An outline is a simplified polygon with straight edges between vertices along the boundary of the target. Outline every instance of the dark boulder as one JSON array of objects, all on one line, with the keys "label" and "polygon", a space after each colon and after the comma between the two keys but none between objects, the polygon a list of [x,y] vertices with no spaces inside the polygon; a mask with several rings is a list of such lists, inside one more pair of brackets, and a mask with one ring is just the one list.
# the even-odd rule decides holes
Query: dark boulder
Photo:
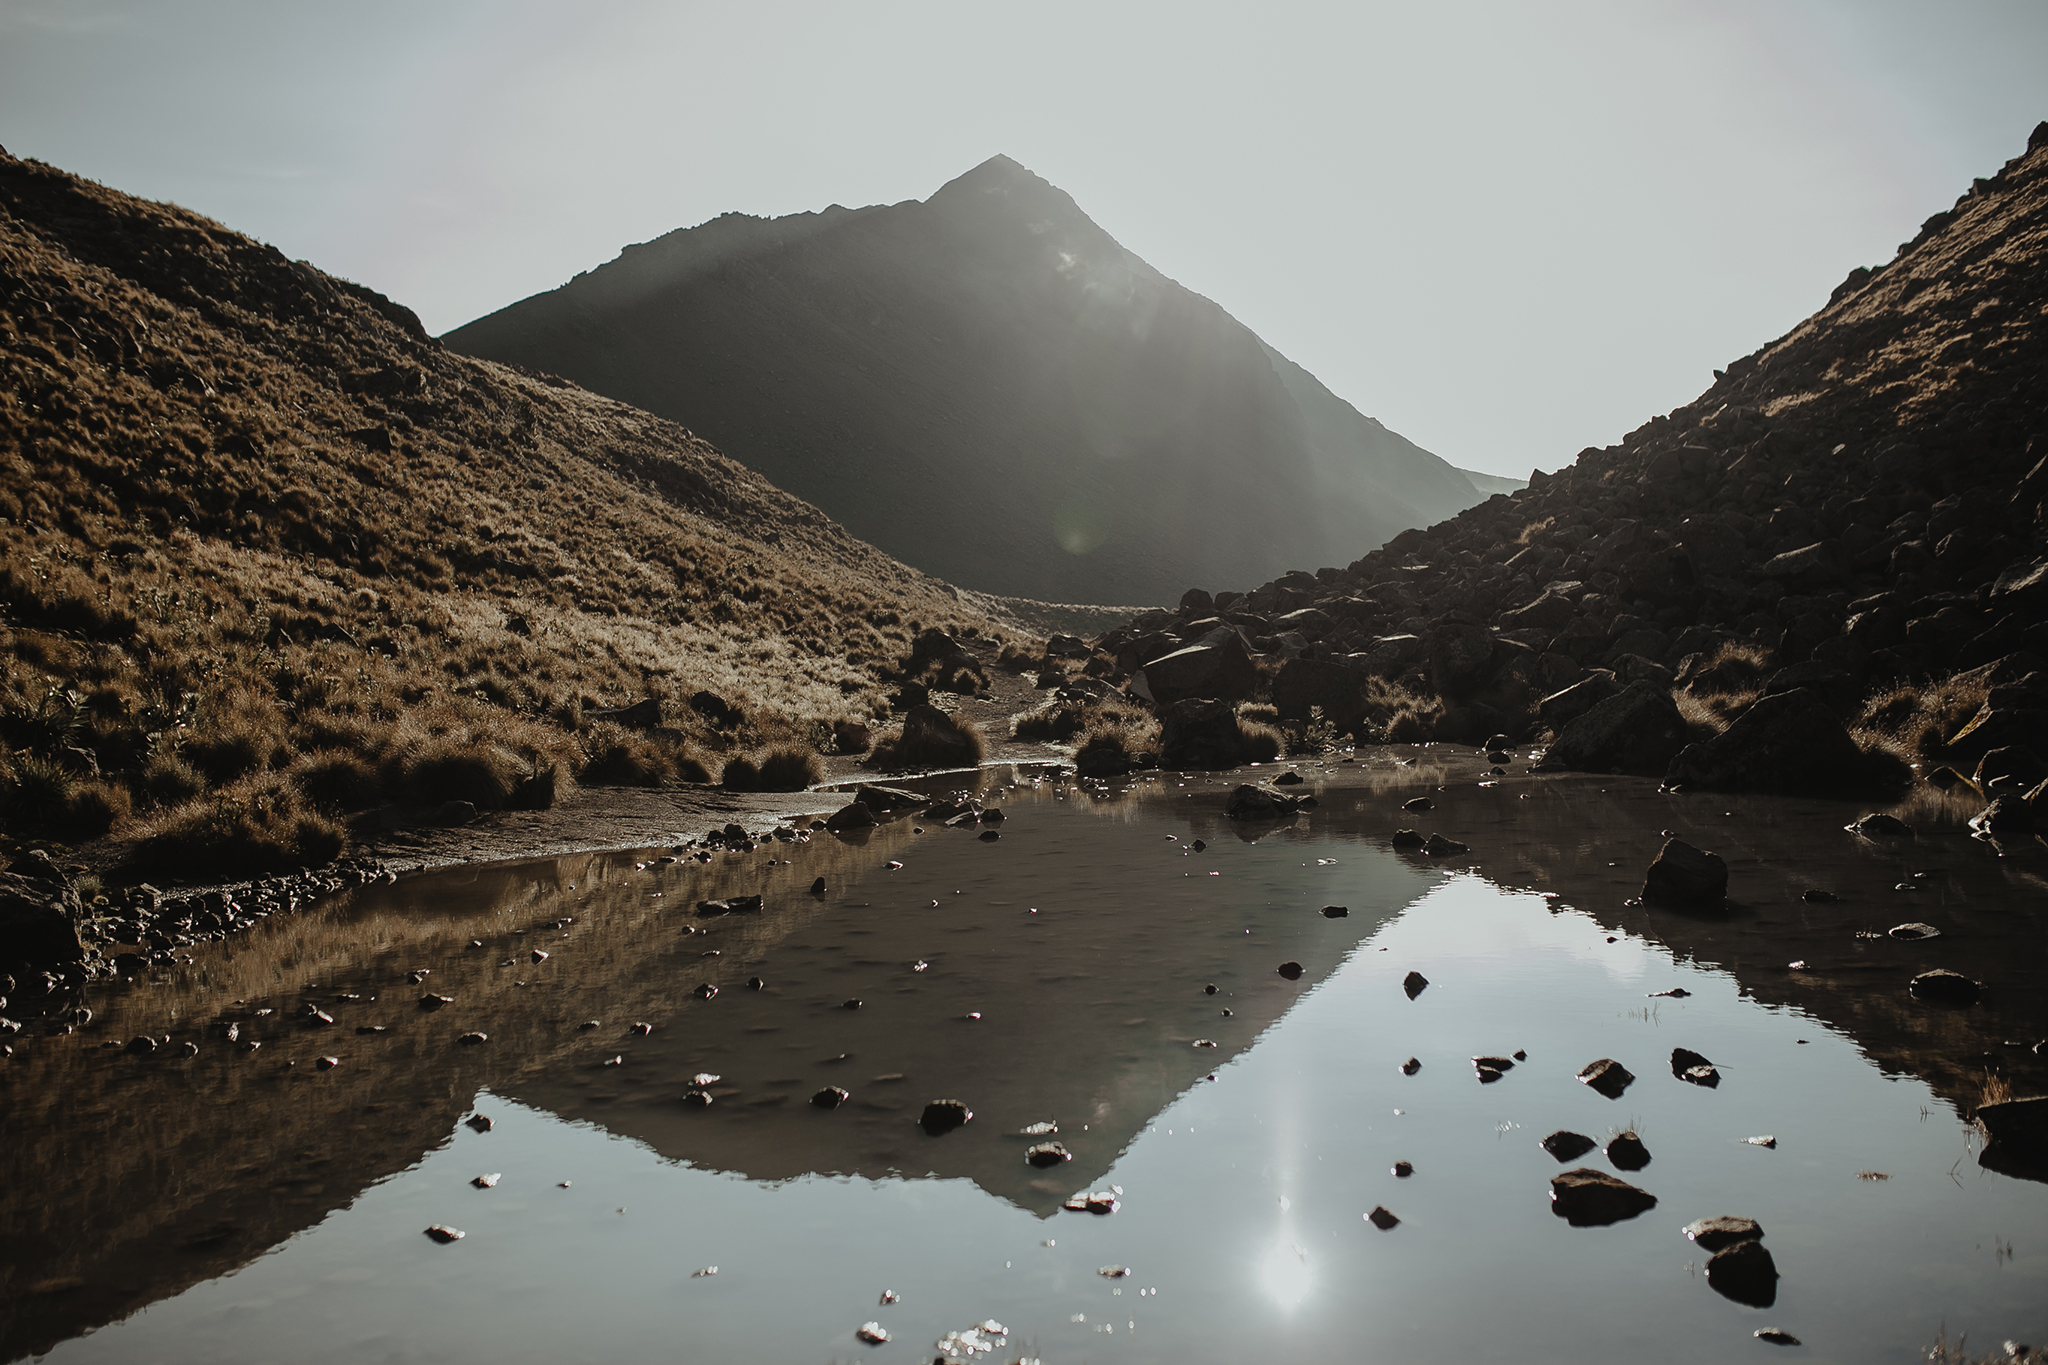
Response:
[{"label": "dark boulder", "polygon": [[833,813],[824,823],[828,832],[839,833],[870,828],[876,824],[875,816],[864,803],[856,801]]},{"label": "dark boulder", "polygon": [[584,719],[591,723],[611,722],[632,730],[650,730],[661,725],[663,720],[661,705],[657,698],[648,698],[623,708],[589,710],[584,713]]},{"label": "dark boulder", "polygon": [[1363,694],[1364,674],[1342,664],[1300,656],[1284,662],[1271,683],[1271,701],[1283,719],[1309,720],[1312,708],[1321,708],[1322,717],[1340,733],[1356,732],[1366,721]]},{"label": "dark boulder", "polygon": [[1258,669],[1237,632],[1225,630],[1212,637],[1213,642],[1186,647],[1145,663],[1135,674],[1129,686],[1132,693],[1164,708],[1188,698],[1218,698],[1241,701],[1250,697],[1259,683]]},{"label": "dark boulder", "polygon": [[1491,631],[1483,625],[1450,623],[1438,626],[1425,639],[1424,651],[1425,663],[1432,685],[1444,697],[1462,696],[1478,685],[1489,671],[1493,659],[1495,640]]},{"label": "dark boulder", "polygon": [[962,1126],[973,1118],[973,1112],[960,1100],[944,1099],[927,1103],[920,1117],[919,1124],[928,1135],[936,1137]]},{"label": "dark boulder", "polygon": [[1593,772],[1662,772],[1684,746],[1688,737],[1685,724],[1669,692],[1651,683],[1637,682],[1596,705],[1566,725],[1544,757],[1544,767]]},{"label": "dark boulder", "polygon": [[1987,795],[1993,794],[1993,788],[2022,791],[2035,787],[2048,778],[2048,769],[2033,751],[2023,746],[2013,745],[1987,751],[1981,758],[1972,777],[1973,783]]},{"label": "dark boulder", "polygon": [[1618,1099],[1636,1077],[1623,1065],[1612,1059],[1603,1058],[1591,1063],[1577,1074],[1577,1079],[1610,1100]]},{"label": "dark boulder", "polygon": [[718,729],[731,729],[740,724],[744,717],[740,710],[712,692],[700,690],[690,697],[688,703],[691,709]]},{"label": "dark boulder", "polygon": [[1610,1140],[1605,1150],[1609,1161],[1618,1169],[1631,1172],[1638,1171],[1650,1164],[1652,1158],[1646,1146],[1634,1131],[1625,1131]]},{"label": "dark boulder", "polygon": [[23,973],[79,964],[87,953],[76,930],[76,919],[83,911],[78,892],[65,881],[0,872],[0,973]]},{"label": "dark boulder", "polygon": [[2011,794],[1997,796],[1978,814],[1969,820],[1970,826],[1981,834],[2024,834],[2032,831],[2035,823],[2032,805],[2025,797]]},{"label": "dark boulder", "polygon": [[1759,1240],[1744,1240],[1714,1254],[1707,1264],[1707,1278],[1710,1286],[1724,1297],[1752,1307],[1767,1308],[1775,1303],[1778,1275],[1772,1255]]},{"label": "dark boulder", "polygon": [[1161,765],[1170,768],[1216,770],[1231,768],[1246,760],[1248,746],[1233,703],[1224,699],[1186,698],[1167,706],[1161,717]]},{"label": "dark boulder", "polygon": [[1403,989],[1408,998],[1412,1000],[1416,998],[1427,988],[1430,983],[1420,972],[1411,970],[1405,976],[1402,983]]},{"label": "dark boulder", "polygon": [[1915,998],[1932,1003],[1957,1006],[1968,1006],[1978,999],[1981,989],[1979,982],[1956,972],[1945,969],[1936,969],[1916,975],[1909,984],[1909,990]]},{"label": "dark boulder", "polygon": [[1642,893],[1644,902],[1689,906],[1716,906],[1724,902],[1728,881],[1728,869],[1725,861],[1717,854],[1700,850],[1682,840],[1673,838],[1668,841],[1648,870]]},{"label": "dark boulder", "polygon": [[1696,1220],[1682,1229],[1685,1236],[1710,1253],[1717,1252],[1742,1242],[1761,1240],[1763,1234],[1759,1224],[1746,1217],[1722,1215]]},{"label": "dark boulder", "polygon": [[1567,1130],[1560,1129],[1543,1138],[1540,1143],[1544,1150],[1560,1163],[1576,1160],[1599,1145],[1588,1136]]},{"label": "dark boulder", "polygon": [[1762,698],[1750,706],[1719,735],[1688,746],[1672,760],[1663,778],[1666,785],[1722,790],[1819,795],[1851,795],[1885,787],[1895,779],[1861,752],[1834,711],[1810,690],[1800,689]]},{"label": "dark boulder", "polygon": [[1657,1205],[1655,1196],[1618,1178],[1590,1168],[1579,1168],[1552,1178],[1552,1212],[1575,1227],[1603,1226],[1635,1217]]},{"label": "dark boulder", "polygon": [[1294,799],[1247,784],[1241,784],[1226,797],[1225,812],[1230,818],[1244,820],[1273,820],[1292,815],[1297,807]]}]

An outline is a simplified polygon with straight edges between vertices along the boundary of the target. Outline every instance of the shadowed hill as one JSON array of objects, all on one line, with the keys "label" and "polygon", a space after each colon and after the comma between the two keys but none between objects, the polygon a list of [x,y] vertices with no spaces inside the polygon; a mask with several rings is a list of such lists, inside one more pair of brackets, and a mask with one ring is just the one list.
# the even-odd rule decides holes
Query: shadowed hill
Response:
[{"label": "shadowed hill", "polygon": [[[405,308],[185,211],[128,197],[43,164],[0,155],[0,817],[12,837],[76,841],[108,828],[179,835],[164,851],[290,868],[327,859],[342,846],[336,815],[386,801],[545,802],[555,780],[650,784],[715,774],[727,755],[813,741],[825,723],[887,714],[878,685],[920,624],[987,630],[990,606],[891,559],[678,426],[553,379],[446,352]],[[655,702],[623,725],[596,713],[651,698]]]},{"label": "shadowed hill", "polygon": [[[1929,220],[1886,266],[1852,271],[1821,310],[1787,334],[1729,365],[1702,396],[1559,471],[1366,554],[1341,571],[1293,572],[1245,593],[1192,594],[1176,615],[1159,611],[1105,637],[1095,672],[1111,677],[1230,627],[1267,658],[1271,698],[1299,729],[1313,705],[1361,739],[1533,739],[1587,725],[1550,755],[1567,766],[1666,773],[1678,747],[1719,733],[1767,693],[1806,692],[1668,772],[1685,784],[1796,787],[1848,783],[1856,754],[1836,743],[1840,764],[1791,761],[1804,729],[1849,726],[1863,747],[1950,761],[1969,773],[1986,752],[2018,744],[2048,758],[2048,305],[2048,123],[2023,153]],[[1593,717],[1587,711],[1631,683],[1647,689]]]},{"label": "shadowed hill", "polygon": [[1058,601],[1170,601],[1187,581],[1241,581],[1344,556],[1479,500],[1467,476],[1352,408],[1213,303],[1164,277],[1094,224],[1065,193],[998,155],[919,202],[760,219],[734,214],[633,247],[603,267],[447,334],[453,348],[550,372],[680,421],[902,560],[976,589]]}]

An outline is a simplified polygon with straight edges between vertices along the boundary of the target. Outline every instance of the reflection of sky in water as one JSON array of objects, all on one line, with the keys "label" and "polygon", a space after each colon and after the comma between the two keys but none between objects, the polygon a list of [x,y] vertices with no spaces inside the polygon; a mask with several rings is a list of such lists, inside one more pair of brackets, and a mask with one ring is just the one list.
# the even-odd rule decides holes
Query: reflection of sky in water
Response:
[{"label": "reflection of sky in water", "polygon": [[[486,1136],[459,1129],[440,1150],[249,1266],[51,1352],[50,1361],[925,1360],[941,1335],[993,1316],[1013,1330],[1005,1361],[1024,1350],[1048,1360],[1450,1359],[1719,1361],[1756,1348],[1750,1333],[1768,1323],[1806,1339],[1805,1360],[1902,1359],[1943,1323],[1991,1338],[2048,1336],[2048,1188],[1980,1171],[1954,1114],[1917,1081],[1884,1078],[1851,1044],[1796,1013],[1758,1008],[1727,974],[1686,965],[1541,897],[1447,876],[1357,948],[1253,1046],[1155,1115],[1096,1186],[1123,1186],[1121,1213],[1040,1217],[967,1181],[804,1177],[768,1185],[660,1158],[643,1145],[488,1095],[478,1105],[500,1121]],[[1570,1229],[1550,1213],[1546,1182],[1558,1169],[1536,1140],[1562,1126],[1603,1141],[1626,1125],[1641,1133],[1654,1161],[1633,1179],[1661,1200],[1648,1214],[1610,1228]],[[1681,1224],[1722,1212],[1758,1217],[1784,1279],[1772,1310],[1745,1309],[1712,1293]],[[1304,840],[1297,859],[1264,861],[1258,893],[1279,888],[1307,907],[1385,855],[1345,842],[1324,867]],[[1599,1056],[1619,1057],[1640,1078],[1617,1103],[1578,1085],[1572,1074]],[[1121,850],[1177,827],[1130,804],[1097,828]],[[1675,1045],[1705,1052],[1728,1078],[1713,1092],[1675,1082],[1664,1063]],[[1468,1059],[1523,1049],[1529,1059],[1492,1086],[1478,1084]],[[444,1248],[419,1235],[428,1223],[451,1223],[470,1235]],[[870,1351],[852,1333],[873,1318],[895,1339]],[[1363,1218],[1377,1203],[1403,1219],[1386,1233]],[[1411,1002],[1398,983],[1412,969],[1432,984]],[[495,1190],[468,1186],[484,1170],[505,1173]],[[1645,998],[1683,984],[1691,999]],[[1775,1134],[1774,1152],[1741,1140]]]}]

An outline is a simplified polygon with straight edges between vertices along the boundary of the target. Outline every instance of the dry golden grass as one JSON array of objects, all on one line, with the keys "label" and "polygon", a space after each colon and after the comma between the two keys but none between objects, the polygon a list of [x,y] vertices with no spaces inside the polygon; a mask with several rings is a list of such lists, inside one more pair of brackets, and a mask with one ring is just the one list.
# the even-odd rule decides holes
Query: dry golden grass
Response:
[{"label": "dry golden grass", "polygon": [[901,728],[876,740],[870,760],[874,766],[891,769],[958,767],[978,765],[986,755],[986,740],[978,725],[970,720],[924,705],[911,708]]},{"label": "dry golden grass", "polygon": [[[0,153],[0,754],[0,812],[9,838],[74,844],[110,827],[161,842],[172,827],[211,830],[226,875],[243,849],[259,863],[324,844],[300,827],[337,811],[377,800],[509,803],[533,778],[645,784],[704,780],[728,758],[800,746],[817,728],[884,718],[886,686],[920,628],[989,633],[1002,608],[897,564],[675,425],[548,378],[446,353],[405,309],[184,211],[133,199]],[[653,698],[662,710],[660,735],[587,725],[585,714]],[[716,726],[688,704],[706,691],[738,708],[738,724]],[[50,799],[49,765],[68,772],[63,799]],[[228,839],[222,803],[240,804]]]},{"label": "dry golden grass", "polygon": [[1941,756],[1950,740],[1984,705],[1990,689],[1982,679],[1959,674],[1938,682],[1898,685],[1869,697],[1851,730],[1865,749],[1880,748],[1908,762]]}]

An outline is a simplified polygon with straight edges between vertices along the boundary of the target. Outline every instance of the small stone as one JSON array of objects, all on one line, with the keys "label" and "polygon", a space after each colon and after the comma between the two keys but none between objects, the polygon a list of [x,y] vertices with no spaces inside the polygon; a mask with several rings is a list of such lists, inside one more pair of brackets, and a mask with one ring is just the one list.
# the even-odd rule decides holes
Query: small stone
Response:
[{"label": "small stone", "polygon": [[423,983],[430,974],[430,969],[421,968],[413,970],[407,973],[406,979],[408,983],[417,985]]},{"label": "small stone", "polygon": [[1821,889],[1809,889],[1802,894],[1802,902],[1818,904],[1836,903],[1839,898],[1835,893]]},{"label": "small stone", "polygon": [[654,1026],[648,1022],[635,1022],[630,1027],[630,1032],[635,1035],[643,1036],[650,1035]]},{"label": "small stone", "polygon": [[827,891],[826,879],[822,876],[815,878],[810,888],[810,893],[814,895],[823,894]]},{"label": "small stone", "polygon": [[1410,1000],[1414,1000],[1427,988],[1430,983],[1420,972],[1410,970],[1403,979],[1402,986],[1405,993]]},{"label": "small stone", "polygon": [[1098,1268],[1098,1274],[1105,1278],[1115,1279],[1128,1278],[1132,1273],[1129,1267],[1120,1265],[1109,1265]]},{"label": "small stone", "polygon": [[1190,846],[1197,853],[1205,851],[1207,845],[1202,839],[1195,839]]},{"label": "small stone", "polygon": [[809,1102],[815,1107],[829,1111],[837,1108],[847,1100],[850,1092],[843,1088],[828,1085],[813,1094]]},{"label": "small stone", "polygon": [[1721,1215],[1696,1220],[1682,1229],[1684,1235],[1708,1252],[1717,1252],[1740,1242],[1761,1240],[1764,1232],[1754,1219],[1739,1216]]},{"label": "small stone", "polygon": [[424,1229],[424,1235],[441,1244],[450,1244],[465,1237],[466,1233],[458,1229],[442,1225],[432,1225]]},{"label": "small stone", "polygon": [[1400,1070],[1404,1075],[1413,1076],[1420,1070],[1422,1065],[1418,1058],[1411,1057],[1401,1064]]},{"label": "small stone", "polygon": [[1576,1160],[1597,1146],[1595,1140],[1583,1134],[1560,1129],[1543,1138],[1539,1145],[1560,1163]]},{"label": "small stone", "polygon": [[1591,1063],[1579,1072],[1577,1077],[1581,1082],[1610,1099],[1618,1099],[1635,1078],[1623,1065],[1612,1059],[1603,1058]]},{"label": "small stone", "polygon": [[682,1103],[694,1107],[708,1107],[714,1103],[714,1097],[701,1088],[693,1088],[685,1091],[682,1097]]},{"label": "small stone", "polygon": [[488,1042],[489,1036],[486,1032],[477,1031],[462,1034],[457,1040],[459,1045],[470,1046],[479,1045]]},{"label": "small stone", "polygon": [[466,1121],[466,1126],[479,1133],[488,1133],[493,1129],[494,1123],[493,1119],[481,1113],[471,1115]]},{"label": "small stone", "polygon": [[869,1321],[856,1330],[856,1335],[861,1341],[873,1345],[885,1344],[890,1338],[888,1331],[878,1323]]},{"label": "small stone", "polygon": [[1606,1148],[1606,1154],[1609,1160],[1617,1169],[1634,1172],[1645,1168],[1652,1160],[1650,1153],[1637,1134],[1630,1130],[1617,1135],[1611,1139]]},{"label": "small stone", "polygon": [[1906,940],[1917,940],[1931,938],[1940,936],[1940,930],[1930,925],[1919,922],[1909,922],[1895,926],[1887,932],[1891,938]]},{"label": "small stone", "polygon": [[1727,864],[1719,855],[1701,850],[1680,839],[1669,839],[1648,870],[1641,895],[1644,902],[1693,906],[1713,906],[1725,901],[1728,880]]},{"label": "small stone", "polygon": [[355,1034],[359,1036],[370,1036],[382,1034],[388,1031],[386,1026],[365,1025],[356,1027]]},{"label": "small stone", "polygon": [[530,959],[533,964],[538,964],[544,962],[549,959],[550,954],[543,950],[535,949],[530,952]]},{"label": "small stone", "polygon": [[935,1137],[953,1131],[971,1120],[974,1114],[963,1102],[951,1099],[934,1100],[926,1105],[918,1122],[928,1135]]},{"label": "small stone", "polygon": [[418,1006],[422,1011],[433,1011],[438,1010],[454,1002],[453,997],[430,993],[419,997]]},{"label": "small stone", "polygon": [[1932,1003],[1960,1006],[1974,1003],[1979,998],[1980,983],[1959,973],[1945,969],[1936,969],[1914,977],[1909,984],[1909,991],[1915,998]]},{"label": "small stone", "polygon": [[1391,1169],[1395,1177],[1404,1179],[1413,1175],[1414,1168],[1411,1162],[1402,1160],[1396,1162]]},{"label": "small stone", "polygon": [[853,1011],[857,1011],[863,1007],[863,1001],[856,998],[851,998],[842,1002],[840,1007],[844,1010]]},{"label": "small stone", "polygon": [[484,1189],[492,1188],[499,1184],[502,1178],[502,1173],[489,1173],[475,1176],[470,1183],[477,1188]]},{"label": "small stone", "polygon": [[1468,852],[1470,846],[1437,833],[1432,833],[1422,847],[1426,857],[1439,858]]},{"label": "small stone", "polygon": [[1348,917],[1348,906],[1323,906],[1322,915],[1326,918],[1341,918]]},{"label": "small stone", "polygon": [[599,1028],[603,1025],[601,1020],[592,1019],[580,1022],[577,1026],[579,1031],[591,1031]]},{"label": "small stone", "polygon": [[322,1056],[316,1059],[316,1069],[323,1071],[331,1070],[337,1068],[341,1065],[340,1058],[333,1056]]},{"label": "small stone", "polygon": [[1434,809],[1434,803],[1432,799],[1426,796],[1418,796],[1402,803],[1401,810],[1412,812],[1426,812]]},{"label": "small stone", "polygon": [[1055,1166],[1072,1159],[1072,1154],[1060,1142],[1037,1143],[1026,1150],[1026,1161],[1034,1167],[1047,1168]]},{"label": "small stone", "polygon": [[185,1058],[196,1057],[201,1052],[196,1042],[188,1041],[180,1045],[180,1055]]},{"label": "small stone", "polygon": [[1657,1205],[1657,1199],[1647,1192],[1607,1174],[1590,1168],[1580,1168],[1552,1178],[1552,1212],[1575,1227],[1602,1226],[1634,1217]]},{"label": "small stone", "polygon": [[1389,1231],[1399,1224],[1401,1220],[1382,1205],[1375,1207],[1365,1215],[1366,1220],[1370,1221],[1374,1226],[1382,1231]]},{"label": "small stone", "polygon": [[750,976],[745,984],[748,989],[758,991],[765,989],[766,983],[764,979],[757,975],[755,976]]},{"label": "small stone", "polygon": [[1301,964],[1290,960],[1279,965],[1276,969],[1277,973],[1288,980],[1298,980],[1303,974],[1304,970]]},{"label": "small stone", "polygon": [[894,1290],[885,1289],[881,1294],[879,1300],[880,1304],[885,1306],[894,1304],[900,1301],[900,1295]]},{"label": "small stone", "polygon": [[715,997],[718,993],[718,988],[710,983],[702,983],[692,992],[698,999],[707,1000]]},{"label": "small stone", "polygon": [[1204,993],[1212,996],[1218,993],[1218,987],[1212,983],[1204,986]]},{"label": "small stone", "polygon": [[1773,1135],[1758,1135],[1744,1139],[1745,1144],[1774,1150],[1778,1142]]},{"label": "small stone", "polygon": [[1198,1049],[1213,1048],[1218,1047],[1218,1044],[1212,1040],[1199,1038],[1193,1041],[1193,1046]]},{"label": "small stone", "polygon": [[1773,1327],[1764,1327],[1755,1330],[1753,1334],[1755,1338],[1768,1343],[1789,1346],[1797,1346],[1802,1344],[1801,1340],[1792,1334]]},{"label": "small stone", "polygon": [[1778,1275],[1771,1253],[1758,1240],[1745,1240],[1716,1253],[1709,1261],[1706,1270],[1709,1285],[1717,1292],[1730,1299],[1753,1307],[1766,1308],[1774,1305]]},{"label": "small stone", "polygon": [[307,1012],[307,1022],[314,1027],[322,1027],[332,1025],[335,1021],[332,1015],[315,1007],[309,1006]]}]

